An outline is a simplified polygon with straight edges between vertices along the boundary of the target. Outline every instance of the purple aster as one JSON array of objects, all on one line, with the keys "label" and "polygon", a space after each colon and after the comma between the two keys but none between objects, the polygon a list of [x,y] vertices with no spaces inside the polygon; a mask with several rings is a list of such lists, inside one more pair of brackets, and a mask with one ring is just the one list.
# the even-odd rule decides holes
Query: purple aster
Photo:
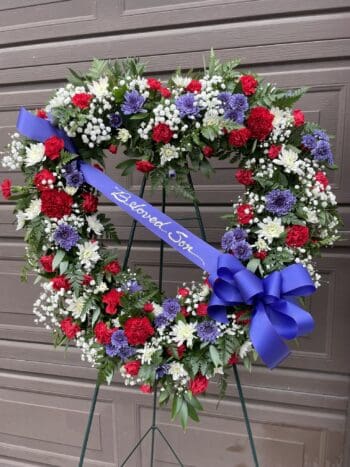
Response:
[{"label": "purple aster", "polygon": [[242,228],[238,227],[234,229],[226,232],[225,233],[222,238],[221,242],[221,246],[223,250],[227,251],[232,249],[235,243],[246,239],[247,237],[247,232]]},{"label": "purple aster", "polygon": [[241,111],[237,109],[233,109],[229,108],[226,111],[225,109],[224,117],[225,119],[234,121],[235,122],[239,124],[242,124],[244,120],[244,113]]},{"label": "purple aster", "polygon": [[164,365],[160,365],[156,370],[156,378],[159,379],[168,374],[169,368],[170,370],[170,365],[168,364],[162,364]]},{"label": "purple aster", "polygon": [[129,346],[123,346],[121,347],[115,347],[116,351],[116,356],[117,356],[123,361],[125,361],[136,353],[136,350],[133,348]]},{"label": "purple aster", "polygon": [[124,98],[124,102],[121,107],[122,110],[125,115],[131,115],[133,114],[146,112],[146,110],[142,108],[146,99],[135,90],[128,92],[125,93]]},{"label": "purple aster", "polygon": [[219,335],[219,329],[217,325],[214,320],[206,320],[201,323],[197,325],[197,334],[201,341],[204,342],[214,343],[218,337]]},{"label": "purple aster", "polygon": [[119,128],[122,124],[122,118],[120,114],[119,113],[116,113],[109,115],[109,119],[111,127],[115,128]]},{"label": "purple aster", "polygon": [[229,107],[240,111],[243,112],[247,111],[249,106],[247,97],[245,95],[241,94],[232,94],[232,95],[229,101]]},{"label": "purple aster", "polygon": [[142,286],[135,280],[133,281],[129,281],[125,284],[122,285],[123,290],[126,291],[130,292],[132,294],[137,292],[142,291]]},{"label": "purple aster", "polygon": [[248,260],[252,255],[252,249],[249,243],[244,240],[237,242],[233,244],[232,251],[233,255],[238,259],[244,261]]},{"label": "purple aster", "polygon": [[317,129],[313,131],[313,136],[320,140],[323,140],[329,142],[329,137],[323,130]]},{"label": "purple aster", "polygon": [[105,348],[107,356],[113,357],[117,356],[118,351],[116,347],[111,344],[108,344]]},{"label": "purple aster", "polygon": [[314,149],[317,143],[317,142],[316,138],[313,135],[307,134],[303,136],[301,141],[303,146],[304,146],[310,150]]},{"label": "purple aster", "polygon": [[316,145],[316,146],[311,152],[311,154],[316,160],[321,161],[326,161],[331,164],[332,162],[333,164],[333,156],[329,142],[323,140],[319,140]]},{"label": "purple aster", "polygon": [[187,93],[175,99],[175,104],[180,113],[180,117],[182,118],[188,116],[188,117],[192,116],[195,117],[199,114],[200,110],[195,101],[195,95],[192,93]]},{"label": "purple aster", "polygon": [[290,190],[284,190],[276,189],[269,192],[266,196],[266,209],[270,212],[278,216],[282,216],[287,214],[291,211],[294,206],[296,202],[296,198]]},{"label": "purple aster", "polygon": [[80,238],[79,234],[77,232],[74,228],[67,224],[60,224],[57,228],[53,236],[55,243],[60,247],[67,251],[70,251],[72,247],[76,245]]},{"label": "purple aster", "polygon": [[154,321],[154,323],[157,328],[161,328],[166,326],[169,324],[169,320],[167,316],[163,313],[162,313],[156,317]]},{"label": "purple aster", "polygon": [[84,183],[84,179],[83,174],[79,171],[74,171],[70,173],[69,173],[66,175],[65,176],[66,181],[68,186],[72,187],[77,188],[83,184]]},{"label": "purple aster", "polygon": [[222,103],[224,108],[229,108],[230,106],[230,101],[233,95],[229,92],[222,92],[218,94],[218,98]]},{"label": "purple aster", "polygon": [[65,174],[65,176],[72,173],[77,171],[79,170],[78,165],[78,161],[76,160],[74,160],[64,166]]},{"label": "purple aster", "polygon": [[117,330],[112,334],[111,339],[111,345],[115,346],[113,347],[118,347],[127,346],[128,344],[128,342],[123,330]]},{"label": "purple aster", "polygon": [[163,309],[163,313],[167,318],[169,320],[174,320],[176,316],[179,311],[180,313],[181,307],[177,299],[167,299],[163,301],[162,305]]}]

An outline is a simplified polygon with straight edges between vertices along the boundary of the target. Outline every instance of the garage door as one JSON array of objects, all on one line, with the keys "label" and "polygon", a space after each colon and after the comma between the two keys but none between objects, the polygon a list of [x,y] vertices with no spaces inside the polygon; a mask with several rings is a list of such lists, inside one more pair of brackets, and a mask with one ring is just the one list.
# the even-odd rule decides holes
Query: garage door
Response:
[{"label": "garage door", "polygon": [[[349,444],[346,434],[349,430],[349,330],[350,184],[347,178],[350,174],[350,4],[349,0],[179,0],[1,0],[0,5],[0,147],[8,143],[8,133],[13,131],[19,107],[36,108],[43,104],[54,88],[62,84],[68,67],[84,70],[93,57],[108,58],[140,56],[152,74],[164,77],[175,68],[201,67],[203,55],[213,46],[221,59],[240,56],[244,68],[251,68],[282,87],[309,86],[310,90],[301,103],[308,117],[335,135],[334,149],[340,169],[332,179],[344,219],[343,240],[320,260],[325,285],[308,303],[317,321],[317,330],[310,336],[302,339],[300,347],[280,368],[271,372],[258,365],[252,374],[241,372],[261,465],[267,467],[345,467],[350,465]],[[0,214],[0,466],[76,466],[94,384],[95,372],[81,362],[79,354],[73,350],[66,354],[51,347],[49,333],[33,325],[31,305],[39,291],[29,282],[21,285],[19,278],[24,250],[22,234],[14,230],[11,202],[1,202]],[[185,435],[177,424],[172,424],[167,410],[159,410],[159,423],[188,467],[250,467],[252,463],[236,389],[231,380],[227,399],[216,409],[216,388],[211,386],[200,425],[191,425]],[[86,466],[109,467],[117,466],[150,423],[152,398],[122,386],[117,379],[112,386],[101,390],[92,428],[87,454]],[[217,242],[225,225],[220,218],[240,190],[233,182],[232,168],[221,162],[210,182],[197,177],[196,181],[209,241]],[[140,229],[132,259],[133,264],[144,268],[155,277],[158,272],[154,260],[158,244],[150,234]],[[198,277],[199,272],[172,251],[167,251],[166,287],[172,291],[176,283]],[[131,219],[106,203],[104,209],[113,219],[124,242],[127,237]],[[171,467],[174,461],[165,446],[159,442],[156,447],[157,467]],[[147,466],[150,447],[147,442],[130,465]],[[191,212],[191,206],[173,200],[168,213]],[[122,183],[137,191],[141,179],[135,173]],[[148,197],[154,203],[159,202],[159,193]],[[118,177],[111,160],[109,172]],[[13,173],[11,177],[18,181],[21,174]]]}]

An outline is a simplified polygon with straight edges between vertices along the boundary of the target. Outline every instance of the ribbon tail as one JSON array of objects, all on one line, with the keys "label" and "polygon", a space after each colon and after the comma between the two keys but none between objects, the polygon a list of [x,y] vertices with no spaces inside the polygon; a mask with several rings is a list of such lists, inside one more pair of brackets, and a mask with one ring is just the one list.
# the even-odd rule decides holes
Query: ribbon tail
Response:
[{"label": "ribbon tail", "polygon": [[305,335],[310,333],[314,330],[315,324],[314,320],[310,313],[309,313],[297,305],[286,299],[284,300],[283,307],[283,314],[289,317],[295,321],[297,328],[297,335],[292,337],[292,338]]},{"label": "ribbon tail", "polygon": [[250,331],[250,338],[255,349],[265,364],[271,369],[275,368],[280,363],[290,354],[290,350],[279,335],[277,333],[267,315],[264,304],[259,304],[256,309],[251,322]]}]

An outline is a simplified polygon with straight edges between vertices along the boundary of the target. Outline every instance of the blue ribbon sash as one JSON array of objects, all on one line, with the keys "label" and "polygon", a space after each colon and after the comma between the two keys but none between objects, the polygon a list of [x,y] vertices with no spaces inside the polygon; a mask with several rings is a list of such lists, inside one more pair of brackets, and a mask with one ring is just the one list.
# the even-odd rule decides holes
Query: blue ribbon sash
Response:
[{"label": "blue ribbon sash", "polygon": [[[223,254],[144,200],[132,193],[99,170],[80,160],[80,167],[86,182],[102,193],[111,201],[185,257],[209,274],[209,278],[213,291],[208,308],[208,314],[214,319],[221,322],[227,322],[227,308],[237,305],[246,304],[252,308],[252,317],[250,325],[250,338],[256,351],[269,368],[273,368],[288,356],[290,351],[283,339],[290,340],[311,332],[314,327],[314,321],[311,315],[296,304],[296,297],[311,295],[316,289],[306,268],[299,264],[293,264],[280,271],[276,271],[261,279],[244,267],[238,259],[229,254]],[[54,126],[47,120],[42,119],[21,108],[17,123],[17,130],[28,138],[41,142],[52,136],[63,138],[67,151],[77,154],[74,145],[64,132]]]}]

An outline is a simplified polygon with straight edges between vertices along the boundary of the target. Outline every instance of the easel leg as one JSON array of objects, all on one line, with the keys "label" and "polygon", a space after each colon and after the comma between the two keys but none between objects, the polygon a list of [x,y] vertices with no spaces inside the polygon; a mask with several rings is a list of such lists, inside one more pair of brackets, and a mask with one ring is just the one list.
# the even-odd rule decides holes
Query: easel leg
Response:
[{"label": "easel leg", "polygon": [[91,404],[88,420],[84,436],[79,463],[79,467],[83,467],[84,460],[86,452],[89,437],[91,429],[92,422],[99,391],[100,385],[101,384],[97,381],[94,392]]}]

